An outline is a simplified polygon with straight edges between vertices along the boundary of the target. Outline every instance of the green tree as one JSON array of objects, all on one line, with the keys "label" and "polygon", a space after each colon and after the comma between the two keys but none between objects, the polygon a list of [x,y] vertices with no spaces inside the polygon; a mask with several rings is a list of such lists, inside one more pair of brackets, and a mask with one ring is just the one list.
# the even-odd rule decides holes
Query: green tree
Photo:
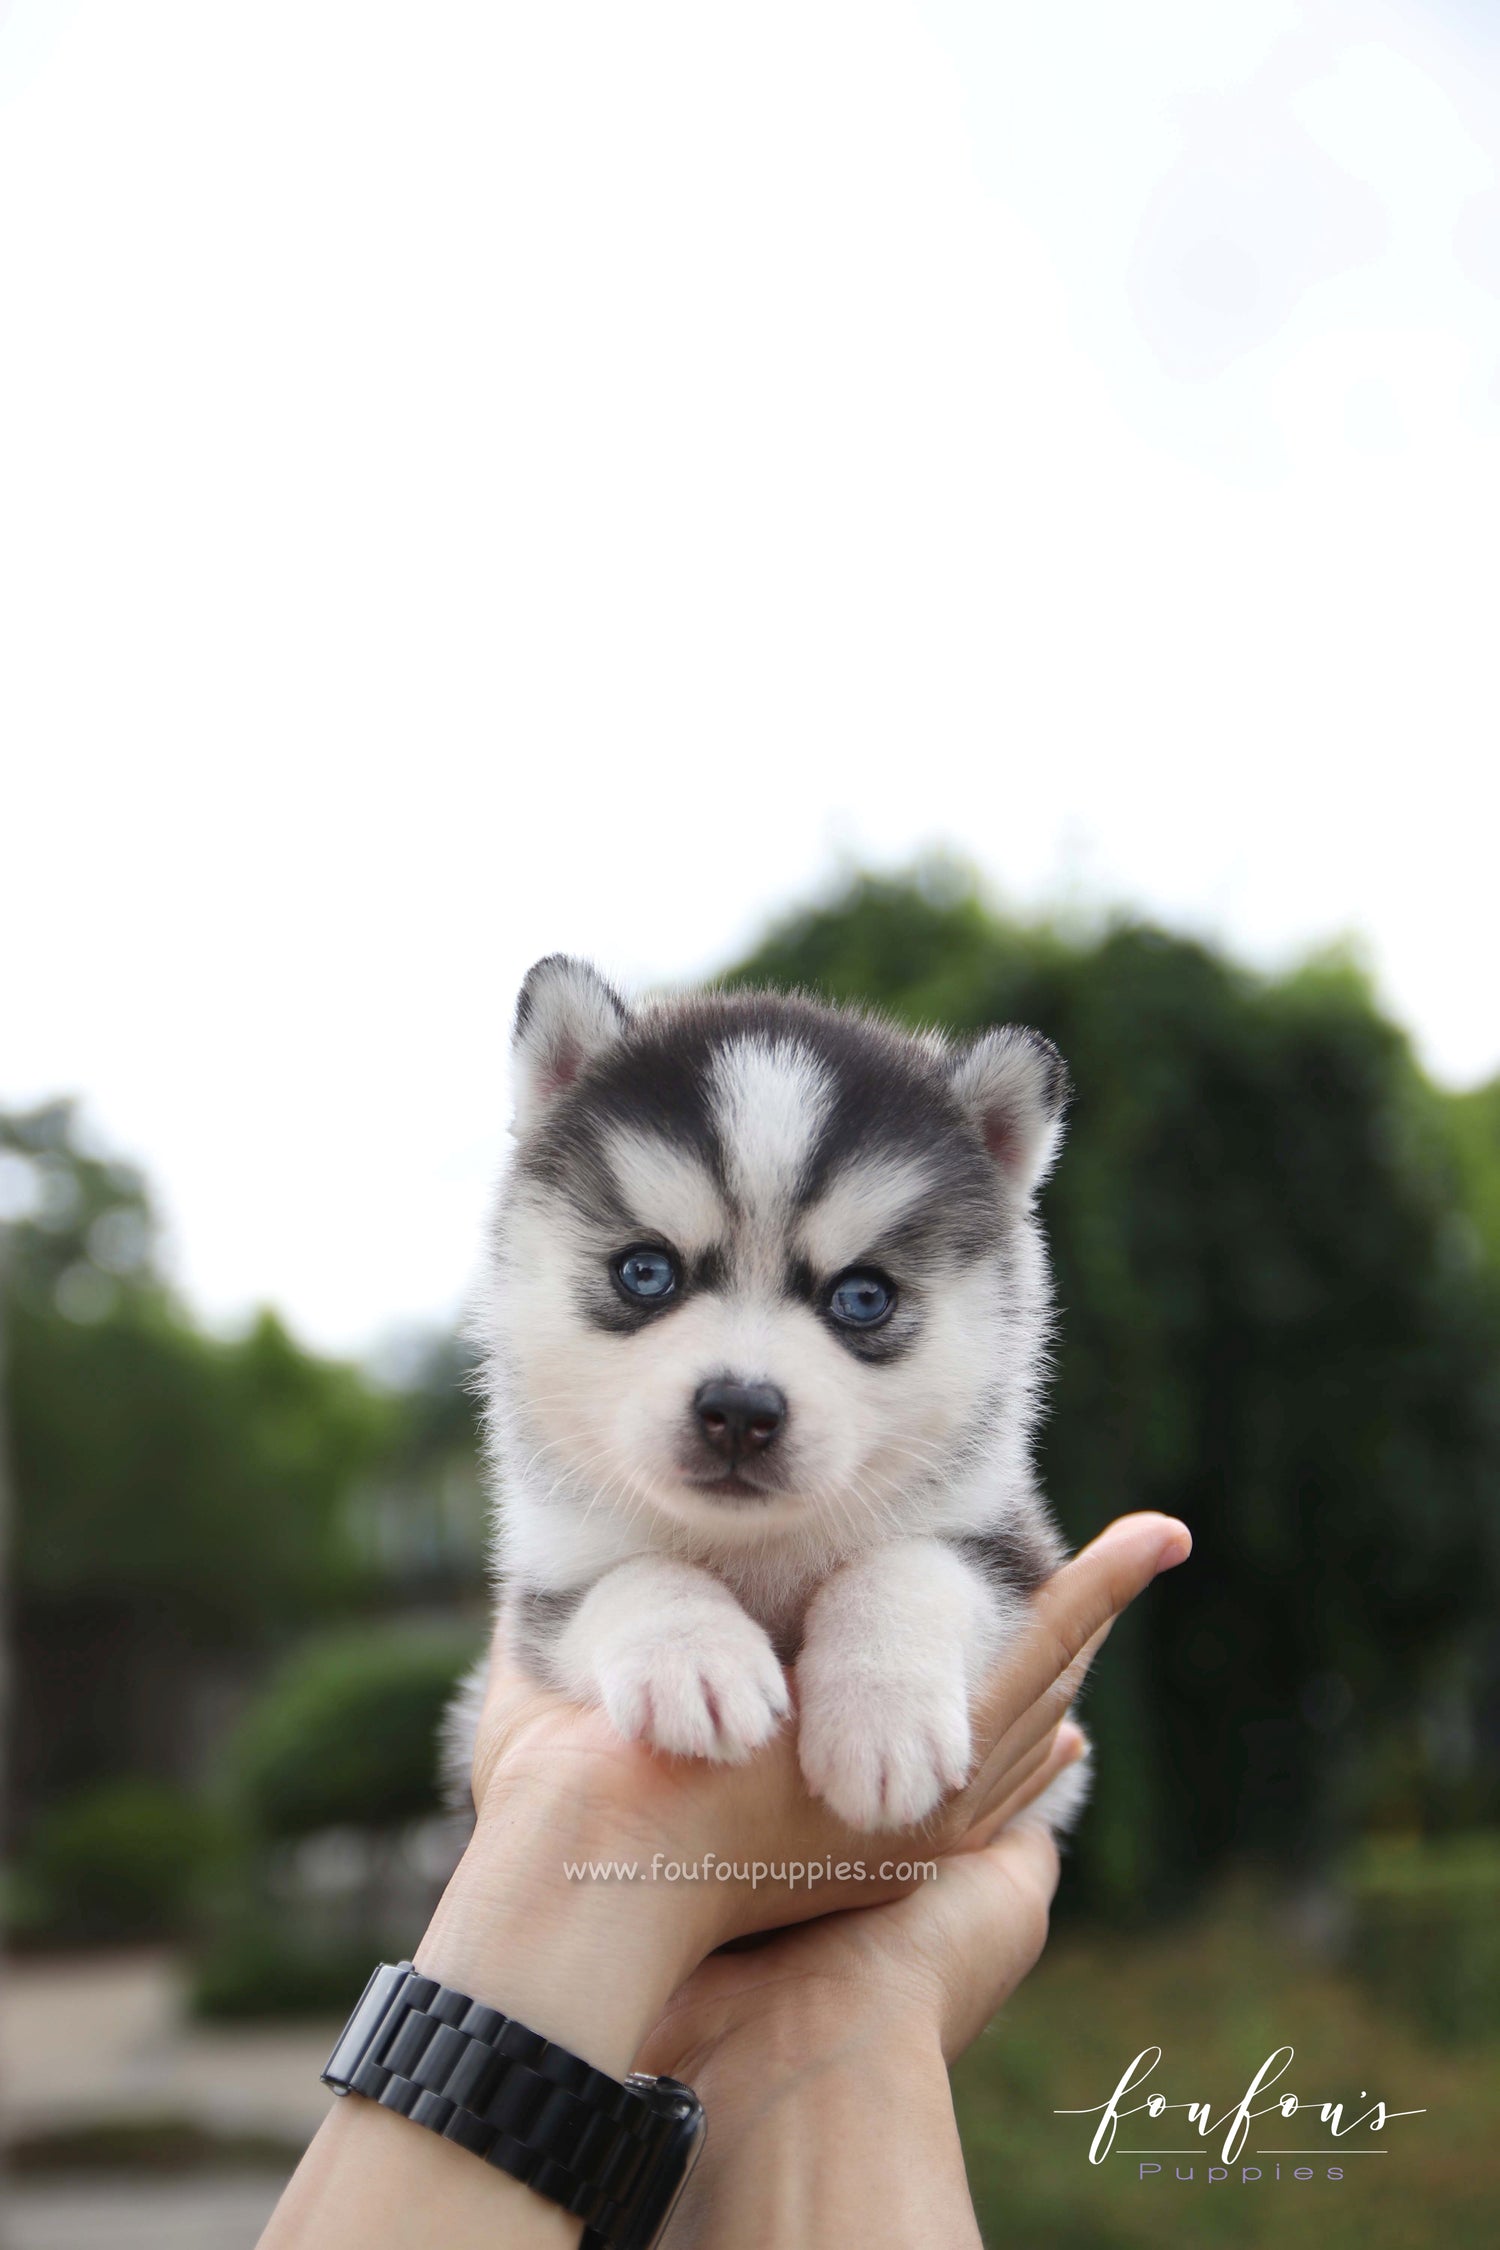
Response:
[{"label": "green tree", "polygon": [[1500,1077],[1473,1089],[1446,1097],[1444,1108],[1468,1212],[1486,1259],[1500,1272]]},{"label": "green tree", "polygon": [[[867,878],[775,929],[729,981],[801,986],[963,1032],[1011,1019],[1040,1026],[1068,1057],[1078,1091],[1065,1156],[1044,1198],[1061,1306],[1057,1384],[1041,1450],[1046,1481],[1068,1533],[1080,1542],[1120,1510],[1155,1506],[1181,1515],[1195,1531],[1196,1557],[1119,1628],[1087,1715],[1100,1747],[1097,1803],[1080,1847],[1084,1894],[1117,1906],[1168,1901],[1235,1856],[1265,1854],[1296,1868],[1321,1860],[1349,1818],[1370,1810],[1378,1749],[1464,1666],[1495,1603],[1500,1482],[1500,1295],[1459,1214],[1459,1188],[1437,1099],[1349,961],[1330,957],[1279,981],[1253,976],[1191,941],[1128,922],[1088,939],[1007,924],[951,868],[903,880]],[[1397,1808],[1421,1817],[1421,1778]]]},{"label": "green tree", "polygon": [[68,1103],[0,1120],[0,1188],[6,1220],[4,1271],[10,1454],[15,1492],[13,1549],[17,1784],[24,1803],[139,1765],[172,1773],[190,1766],[204,1688],[295,1624],[355,1598],[369,1578],[351,1528],[352,1498],[387,1444],[398,1411],[354,1370],[307,1355],[269,1313],[238,1340],[203,1335],[175,1302],[155,1261],[156,1219],[140,1174],[91,1150]]},{"label": "green tree", "polygon": [[480,1653],[484,1633],[460,1628],[382,1624],[357,1626],[323,1634],[296,1650],[275,1673],[247,1714],[230,1748],[229,1760],[238,1796],[261,1835],[274,1839],[297,1838],[333,1826],[389,1832],[439,1813],[438,1736],[444,1713],[464,1671]]}]

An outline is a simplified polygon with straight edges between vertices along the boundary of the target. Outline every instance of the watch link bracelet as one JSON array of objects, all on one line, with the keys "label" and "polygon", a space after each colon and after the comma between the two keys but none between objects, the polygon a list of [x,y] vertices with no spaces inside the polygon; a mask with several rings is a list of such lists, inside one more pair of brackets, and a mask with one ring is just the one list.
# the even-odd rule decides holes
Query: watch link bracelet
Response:
[{"label": "watch link bracelet", "polygon": [[705,2115],[693,2090],[671,2079],[634,2074],[621,2083],[507,2016],[399,1963],[377,1966],[320,2076],[337,2095],[360,2094],[455,2143],[516,2178],[586,2223],[580,2250],[647,2250],[658,2241],[702,2147]]}]

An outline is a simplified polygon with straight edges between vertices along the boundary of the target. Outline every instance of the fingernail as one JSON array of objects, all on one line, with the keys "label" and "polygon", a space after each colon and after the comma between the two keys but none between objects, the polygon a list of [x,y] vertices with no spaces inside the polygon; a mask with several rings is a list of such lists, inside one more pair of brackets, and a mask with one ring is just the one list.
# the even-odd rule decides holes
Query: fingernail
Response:
[{"label": "fingernail", "polygon": [[1057,1742],[1066,1764],[1071,1764],[1084,1754],[1088,1747],[1087,1739],[1082,1729],[1066,1721],[1058,1729]]},{"label": "fingernail", "polygon": [[1191,1533],[1185,1525],[1177,1523],[1162,1545],[1156,1563],[1157,1574],[1178,1566],[1191,1555],[1193,1546]]}]

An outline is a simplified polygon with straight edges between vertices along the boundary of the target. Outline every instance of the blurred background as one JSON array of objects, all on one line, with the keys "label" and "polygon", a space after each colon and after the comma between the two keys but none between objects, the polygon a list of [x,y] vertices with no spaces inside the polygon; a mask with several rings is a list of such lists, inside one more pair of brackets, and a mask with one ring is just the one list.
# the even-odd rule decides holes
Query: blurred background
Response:
[{"label": "blurred background", "polygon": [[[508,1010],[530,959],[565,947],[642,989],[719,976],[798,984],[964,1030],[1018,1017],[1058,1041],[1079,1089],[1066,1156],[1046,1195],[1063,1317],[1044,1472],[1071,1540],[1134,1506],[1180,1513],[1197,1548],[1113,1635],[1089,1700],[1100,1775],[1043,1965],[959,2071],[965,2140],[987,2239],[1088,2250],[1161,2242],[1487,2246],[1500,2201],[1500,1013],[1495,1004],[1500,445],[1500,21],[1475,0],[1106,0],[619,9],[17,0],[0,8],[0,1496],[6,1557],[4,2250],[250,2243],[325,2103],[315,2073],[374,1956],[409,1948],[453,1854],[432,1786],[435,1718],[483,1630],[485,1514],[458,1322],[505,1133]],[[1308,2088],[1424,2110],[1342,2183],[1143,2186],[1124,2162],[1089,2168],[1076,2118],[1155,2042],[1172,2086],[1231,2105],[1271,2048],[1291,2042]]]}]

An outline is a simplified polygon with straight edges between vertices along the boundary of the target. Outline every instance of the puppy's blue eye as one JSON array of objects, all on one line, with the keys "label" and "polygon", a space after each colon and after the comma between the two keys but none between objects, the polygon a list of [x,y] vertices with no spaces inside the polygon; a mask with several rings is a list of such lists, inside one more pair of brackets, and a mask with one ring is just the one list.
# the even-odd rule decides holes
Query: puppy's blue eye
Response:
[{"label": "puppy's blue eye", "polygon": [[839,1277],[833,1284],[828,1301],[829,1311],[836,1320],[850,1327],[867,1329],[878,1325],[887,1318],[894,1306],[896,1293],[891,1283],[881,1273],[866,1269],[852,1269]]},{"label": "puppy's blue eye", "polygon": [[626,1252],[614,1261],[613,1271],[622,1289],[631,1297],[643,1301],[659,1301],[672,1294],[677,1282],[677,1268],[669,1254],[658,1249],[642,1248]]}]

